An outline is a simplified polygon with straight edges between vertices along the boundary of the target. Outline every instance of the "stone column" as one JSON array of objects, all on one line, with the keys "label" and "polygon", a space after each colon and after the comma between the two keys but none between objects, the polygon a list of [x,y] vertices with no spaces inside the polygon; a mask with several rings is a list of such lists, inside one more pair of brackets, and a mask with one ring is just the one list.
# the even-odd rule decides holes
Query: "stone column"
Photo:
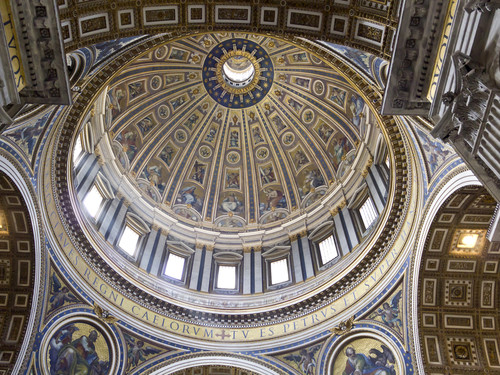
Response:
[{"label": "stone column", "polygon": [[243,249],[243,260],[242,264],[243,282],[243,294],[252,294],[252,283],[255,279],[254,275],[255,271],[254,256],[252,248],[247,247]]},{"label": "stone column", "polygon": [[340,250],[341,256],[348,254],[359,242],[357,231],[355,225],[355,221],[353,220],[352,213],[347,207],[345,207],[337,212],[333,212],[334,216],[333,218],[334,220],[337,238],[340,246]]},{"label": "stone column", "polygon": [[205,246],[205,251],[204,262],[202,272],[202,276],[201,291],[206,292],[208,292],[210,287],[211,281],[212,258],[213,254],[213,246]]},{"label": "stone column", "polygon": [[262,293],[263,289],[263,285],[262,272],[266,271],[262,269],[262,251],[261,247],[254,247],[253,251],[254,263],[255,264],[254,271],[255,280],[254,289],[254,293]]},{"label": "stone column", "polygon": [[82,201],[85,196],[93,183],[98,172],[100,167],[99,166],[96,156],[92,154],[89,154],[84,157],[79,166],[76,173],[75,180],[75,186],[77,186],[77,195],[79,200]]},{"label": "stone column", "polygon": [[200,276],[202,264],[204,261],[205,246],[197,244],[193,260],[189,285],[189,288],[195,290],[201,290],[201,283]]}]

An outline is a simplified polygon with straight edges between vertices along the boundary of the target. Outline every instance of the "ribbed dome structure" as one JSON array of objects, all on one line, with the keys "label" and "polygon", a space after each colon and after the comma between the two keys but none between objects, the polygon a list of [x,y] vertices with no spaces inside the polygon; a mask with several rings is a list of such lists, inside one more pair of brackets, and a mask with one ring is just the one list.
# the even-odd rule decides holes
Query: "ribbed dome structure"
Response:
[{"label": "ribbed dome structure", "polygon": [[[226,33],[201,35],[168,43],[133,61],[114,78],[107,92],[109,112],[105,128],[112,150],[101,150],[116,166],[110,169],[109,180],[120,180],[122,175],[133,185],[137,195],[143,195],[150,205],[165,214],[164,221],[171,228],[180,223],[217,232],[248,232],[271,229],[297,219],[304,227],[312,212],[327,212],[333,206],[331,198],[341,185],[360,184],[360,174],[350,173],[368,160],[367,148],[359,146],[368,135],[370,114],[366,103],[344,76],[324,60],[301,48],[278,38],[254,35],[243,38]],[[238,68],[242,76],[238,87],[227,74],[238,75]],[[134,200],[128,191],[123,194]]]}]

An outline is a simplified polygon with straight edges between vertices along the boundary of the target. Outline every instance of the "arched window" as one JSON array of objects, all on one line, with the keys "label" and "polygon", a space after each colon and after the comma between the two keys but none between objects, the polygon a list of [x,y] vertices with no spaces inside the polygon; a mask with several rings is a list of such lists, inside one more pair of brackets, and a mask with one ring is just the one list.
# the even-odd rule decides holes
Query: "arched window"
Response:
[{"label": "arched window", "polygon": [[331,235],[319,243],[320,256],[322,265],[326,264],[337,257],[338,257],[339,253],[337,247],[334,236],[332,235]]},{"label": "arched window", "polygon": [[217,280],[216,287],[219,289],[236,289],[236,266],[230,265],[219,265],[217,273]]},{"label": "arched window", "polygon": [[312,231],[309,235],[309,239],[316,250],[315,259],[316,257],[316,265],[318,269],[323,269],[329,263],[335,259],[339,258],[340,253],[335,232],[335,227],[332,220],[327,220]]},{"label": "arched window", "polygon": [[126,225],[123,231],[119,241],[118,246],[123,250],[130,256],[135,256],[137,248],[141,234],[130,226]]}]

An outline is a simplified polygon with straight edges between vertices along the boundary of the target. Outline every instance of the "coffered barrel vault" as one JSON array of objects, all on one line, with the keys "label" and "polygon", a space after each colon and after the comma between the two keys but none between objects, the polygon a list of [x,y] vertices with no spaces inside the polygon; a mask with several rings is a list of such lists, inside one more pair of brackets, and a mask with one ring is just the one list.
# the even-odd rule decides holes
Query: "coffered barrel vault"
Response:
[{"label": "coffered barrel vault", "polygon": [[399,0],[369,1],[342,0],[305,2],[297,1],[268,1],[265,5],[255,2],[233,1],[229,3],[219,2],[193,3],[182,1],[172,1],[167,4],[159,4],[153,1],[92,1],[60,0],[58,4],[65,48],[70,51],[83,46],[120,37],[148,34],[205,32],[214,30],[266,32],[284,36],[298,36],[335,42],[367,51],[382,57],[389,58],[391,54],[391,42],[394,35],[398,19]]}]

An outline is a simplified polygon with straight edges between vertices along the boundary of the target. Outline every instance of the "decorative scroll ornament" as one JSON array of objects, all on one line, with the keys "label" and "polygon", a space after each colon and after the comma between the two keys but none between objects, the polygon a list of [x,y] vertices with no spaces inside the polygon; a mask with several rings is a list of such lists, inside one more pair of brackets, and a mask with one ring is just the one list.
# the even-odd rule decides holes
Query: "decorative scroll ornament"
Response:
[{"label": "decorative scroll ornament", "polygon": [[353,316],[347,320],[339,323],[339,325],[331,330],[328,331],[330,331],[332,336],[337,335],[341,336],[351,331],[355,324],[354,321],[355,317]]},{"label": "decorative scroll ornament", "polygon": [[119,319],[111,315],[110,311],[105,310],[95,303],[94,304],[94,311],[99,318],[103,321],[109,324],[113,324],[117,322]]}]

